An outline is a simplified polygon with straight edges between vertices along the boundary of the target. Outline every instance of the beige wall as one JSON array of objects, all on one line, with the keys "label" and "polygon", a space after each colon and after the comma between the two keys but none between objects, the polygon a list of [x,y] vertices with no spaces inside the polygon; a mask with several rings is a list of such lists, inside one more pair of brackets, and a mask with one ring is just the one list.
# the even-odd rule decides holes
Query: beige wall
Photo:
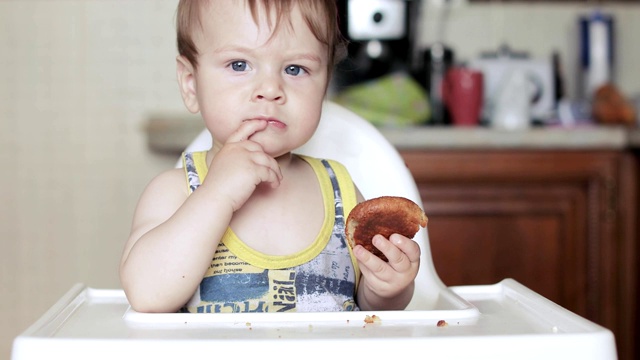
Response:
[{"label": "beige wall", "polygon": [[[0,179],[0,225],[2,246],[0,252],[0,358],[8,358],[12,339],[34,321],[75,283],[80,282],[96,288],[118,288],[117,264],[137,197],[151,177],[174,162],[174,158],[152,154],[146,148],[143,126],[149,113],[183,111],[175,83],[173,17],[176,0],[2,0],[0,6],[0,166],[3,170]],[[483,5],[456,9],[452,14],[448,38],[461,58],[474,56],[478,51],[497,47],[504,39],[516,42],[518,47],[529,47],[534,55],[545,56],[555,47],[566,53],[564,60],[569,63],[576,52],[570,31],[581,8],[576,5],[505,6]],[[635,70],[640,50],[632,39],[640,24],[631,20],[640,16],[640,8],[616,8],[619,17],[620,85],[626,92],[640,91],[640,73]],[[433,15],[425,12],[423,42],[428,44]]]},{"label": "beige wall", "polygon": [[149,154],[143,129],[147,114],[164,110],[183,111],[175,81],[175,54],[173,18],[176,1],[131,0],[2,0],[0,4],[0,147],[0,193],[2,246],[0,252],[0,359],[8,358],[11,340],[36,319],[76,282],[99,288],[118,288],[117,265],[137,198],[145,185],[154,174],[174,163],[175,159]]}]

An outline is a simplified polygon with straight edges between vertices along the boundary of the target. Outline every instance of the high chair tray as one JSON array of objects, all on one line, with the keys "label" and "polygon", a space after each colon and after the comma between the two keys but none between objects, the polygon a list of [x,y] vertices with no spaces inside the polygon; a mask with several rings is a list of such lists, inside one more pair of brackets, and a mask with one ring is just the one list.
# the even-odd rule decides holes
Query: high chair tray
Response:
[{"label": "high chair tray", "polygon": [[88,288],[80,284],[75,286],[35,323],[13,341],[12,360],[27,360],[62,356],[66,359],[136,359],[143,358],[164,359],[214,357],[281,359],[285,356],[305,357],[309,355],[345,357],[354,354],[361,358],[396,357],[400,354],[418,354],[425,357],[440,357],[448,359],[559,359],[569,358],[592,359],[616,359],[614,336],[611,332],[558,306],[511,279],[507,279],[495,285],[454,287],[448,289],[468,302],[473,307],[459,309],[297,314],[140,314],[130,310],[123,291]]}]

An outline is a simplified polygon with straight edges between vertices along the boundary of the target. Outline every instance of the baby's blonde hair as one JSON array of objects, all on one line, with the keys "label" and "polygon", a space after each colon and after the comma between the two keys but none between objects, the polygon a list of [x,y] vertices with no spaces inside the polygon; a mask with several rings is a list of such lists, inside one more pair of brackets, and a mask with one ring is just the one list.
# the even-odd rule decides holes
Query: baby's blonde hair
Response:
[{"label": "baby's blonde hair", "polygon": [[[323,44],[327,46],[329,63],[328,72],[330,77],[334,65],[346,56],[346,42],[340,33],[338,22],[338,16],[336,4],[336,0],[245,0],[251,11],[254,21],[258,22],[259,13],[258,4],[262,3],[267,13],[271,13],[272,8],[275,14],[275,25],[269,20],[269,25],[272,29],[274,34],[279,30],[285,21],[290,23],[290,14],[293,7],[297,4],[305,21],[313,35]],[[176,22],[177,30],[177,45],[179,54],[185,57],[196,68],[198,51],[193,39],[194,25],[202,29],[202,10],[211,0],[180,0],[177,10]]]}]

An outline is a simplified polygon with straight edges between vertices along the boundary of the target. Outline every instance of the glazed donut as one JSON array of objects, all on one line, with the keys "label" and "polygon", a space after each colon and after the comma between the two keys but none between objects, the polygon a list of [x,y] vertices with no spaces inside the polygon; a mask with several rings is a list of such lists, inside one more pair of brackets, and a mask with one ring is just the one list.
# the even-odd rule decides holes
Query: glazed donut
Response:
[{"label": "glazed donut", "polygon": [[428,219],[423,210],[414,202],[404,197],[384,196],[365,201],[360,203],[353,208],[348,217],[346,222],[345,233],[350,246],[353,247],[360,245],[385,261],[389,260],[372,243],[372,239],[374,235],[379,234],[388,239],[390,235],[395,233],[403,235],[408,238],[412,239],[421,227],[426,227]]}]

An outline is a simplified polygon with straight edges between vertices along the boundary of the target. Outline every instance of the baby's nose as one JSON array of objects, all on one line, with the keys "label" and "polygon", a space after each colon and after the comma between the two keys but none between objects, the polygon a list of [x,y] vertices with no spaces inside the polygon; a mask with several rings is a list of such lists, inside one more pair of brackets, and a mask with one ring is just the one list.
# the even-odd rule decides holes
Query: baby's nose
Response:
[{"label": "baby's nose", "polygon": [[259,81],[254,92],[253,99],[256,101],[270,101],[283,102],[285,99],[285,94],[282,87],[281,81],[279,77],[274,75],[267,76],[263,76]]}]

